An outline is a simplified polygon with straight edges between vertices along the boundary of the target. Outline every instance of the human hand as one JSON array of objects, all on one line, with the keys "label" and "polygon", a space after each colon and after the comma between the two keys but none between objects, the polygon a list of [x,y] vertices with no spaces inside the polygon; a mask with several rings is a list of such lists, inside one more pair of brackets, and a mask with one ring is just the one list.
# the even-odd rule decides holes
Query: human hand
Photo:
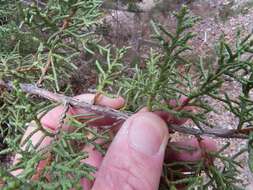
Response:
[{"label": "human hand", "polygon": [[[98,172],[95,174],[97,179],[93,182],[83,179],[80,182],[85,190],[100,190],[135,189],[139,190],[143,189],[154,190],[158,189],[165,153],[169,137],[169,133],[165,122],[159,117],[160,113],[156,114],[143,110],[127,119],[117,133],[106,154],[104,157],[90,145],[86,145],[83,150],[84,151],[89,153],[89,158],[82,161],[98,168]],[[167,152],[169,159],[177,161],[195,161],[201,159],[201,149],[206,149],[206,151],[216,151],[216,146],[214,142],[207,139],[201,141],[201,146],[196,139],[191,139],[185,143],[183,142],[173,143],[182,146],[186,145],[195,147],[197,151],[193,152],[181,151],[179,152],[172,149]],[[60,106],[48,112],[41,120],[43,127],[56,132],[59,121],[63,112],[64,108]],[[124,100],[121,98],[112,99],[107,97],[101,96],[95,103],[117,109],[124,105]],[[94,99],[94,95],[91,94],[87,94],[76,97],[77,99],[91,103]],[[71,108],[67,114],[84,114],[85,110]],[[54,140],[48,136],[41,144],[39,149],[48,145]],[[111,124],[114,122],[110,118],[106,118],[95,125],[98,125]],[[36,144],[41,134],[38,132],[31,137],[32,144]],[[33,132],[33,127],[29,127],[26,132],[24,138]],[[43,167],[45,167],[45,163],[41,162],[37,169],[39,170]],[[70,126],[64,125],[62,130],[70,130]],[[172,123],[175,119],[170,115],[170,120]],[[22,171],[16,171],[16,175],[21,172]],[[16,161],[18,160],[18,156],[16,156]]]}]

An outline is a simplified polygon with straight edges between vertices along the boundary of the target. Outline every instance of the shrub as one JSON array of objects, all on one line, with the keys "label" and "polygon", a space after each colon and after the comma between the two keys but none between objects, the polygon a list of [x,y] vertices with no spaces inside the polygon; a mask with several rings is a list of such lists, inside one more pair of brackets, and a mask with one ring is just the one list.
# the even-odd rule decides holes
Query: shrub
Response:
[{"label": "shrub", "polygon": [[[0,156],[7,155],[22,154],[22,161],[15,166],[1,165],[0,175],[4,182],[4,189],[58,189],[81,188],[78,182],[82,178],[93,179],[94,167],[86,164],[80,164],[80,160],[88,156],[84,153],[80,153],[78,147],[73,145],[72,141],[81,141],[88,144],[93,144],[101,153],[106,153],[106,148],[96,143],[95,139],[102,138],[110,141],[109,131],[97,131],[89,128],[72,117],[68,117],[69,123],[77,128],[70,135],[63,131],[59,131],[55,142],[46,149],[35,151],[39,144],[32,146],[27,137],[25,141],[29,145],[24,151],[22,147],[24,143],[20,143],[21,138],[29,123],[34,119],[39,129],[45,133],[44,137],[54,135],[42,129],[37,114],[45,112],[65,101],[65,108],[73,104],[73,99],[65,97],[75,95],[70,82],[71,76],[75,75],[79,66],[83,64],[80,60],[83,56],[91,58],[90,67],[97,67],[97,76],[96,93],[111,96],[118,93],[126,99],[126,107],[111,115],[117,118],[119,113],[124,119],[145,105],[150,111],[161,110],[168,112],[179,118],[189,118],[198,127],[194,128],[167,124],[171,130],[189,135],[195,135],[201,142],[201,137],[208,135],[217,138],[233,138],[248,139],[248,146],[232,157],[225,156],[223,152],[229,145],[222,147],[217,153],[207,154],[204,159],[196,163],[185,163],[183,164],[195,171],[181,179],[171,179],[171,175],[178,176],[177,167],[170,164],[165,164],[161,189],[176,189],[177,184],[187,184],[188,189],[239,189],[236,185],[239,181],[238,177],[240,164],[235,160],[239,155],[249,153],[249,168],[253,170],[252,132],[253,116],[253,102],[250,98],[250,93],[253,86],[252,42],[251,34],[243,38],[238,34],[235,46],[229,45],[222,36],[216,48],[217,63],[206,63],[202,60],[195,62],[190,62],[186,57],[192,54],[192,49],[188,42],[196,35],[189,31],[198,19],[190,14],[185,5],[175,15],[177,22],[176,32],[171,32],[156,21],[150,22],[154,32],[152,38],[159,44],[159,48],[150,48],[149,58],[145,60],[144,66],[137,63],[133,66],[123,62],[129,48],[117,48],[114,44],[102,45],[100,28],[103,28],[103,18],[105,14],[101,8],[102,2],[98,0],[31,1],[1,1],[0,3],[0,76],[1,84],[0,104],[1,108],[0,117],[1,128],[0,133],[6,146],[0,152]],[[219,126],[214,126],[206,121],[207,114],[216,110],[204,101],[204,97],[209,97],[222,103],[238,120],[238,127],[232,130],[220,129]],[[40,174],[38,181],[30,180],[35,173],[38,162],[44,159],[49,151],[56,159],[42,171],[42,174],[53,173],[49,184],[47,178]],[[240,96],[234,99],[227,93],[220,90],[227,79],[233,80],[240,84],[241,90]],[[177,101],[184,96],[186,100],[175,110],[173,106],[163,103],[173,99]],[[46,100],[48,91],[66,95],[61,99]],[[23,168],[22,174],[17,178],[8,173],[18,168]],[[194,112],[187,111],[183,108],[188,106],[193,107],[198,111]],[[214,157],[219,164],[209,164]],[[95,138],[88,138],[88,133],[92,133]],[[77,102],[79,106],[90,106]],[[73,178],[67,177],[66,172]],[[178,166],[182,163],[174,163]]]}]

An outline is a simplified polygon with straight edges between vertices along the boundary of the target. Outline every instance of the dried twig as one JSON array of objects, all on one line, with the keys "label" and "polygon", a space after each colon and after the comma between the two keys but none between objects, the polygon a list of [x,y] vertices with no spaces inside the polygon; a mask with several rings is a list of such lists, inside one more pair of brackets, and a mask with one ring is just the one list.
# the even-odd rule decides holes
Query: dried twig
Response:
[{"label": "dried twig", "polygon": [[22,68],[18,68],[17,67],[16,72],[24,72],[22,73],[27,72],[36,72],[41,69],[37,68],[38,67],[25,67],[27,68],[20,67]]},{"label": "dried twig", "polygon": [[232,130],[216,128],[205,129],[201,130],[194,128],[184,127],[182,126],[170,125],[169,128],[175,131],[186,134],[193,135],[201,136],[204,135],[209,136],[213,136],[223,138],[236,138],[247,139],[248,137],[247,135],[239,133],[238,132],[237,130]]},{"label": "dried twig", "polygon": [[61,31],[67,29],[69,27],[71,19],[75,14],[77,10],[78,9],[74,8],[72,9],[71,10],[69,16],[64,19],[63,22],[61,29]]},{"label": "dried twig", "polygon": [[[43,83],[45,76],[47,73],[49,69],[52,64],[52,52],[50,51],[48,55],[48,57],[47,62],[45,66],[42,70],[42,73],[38,81],[37,80],[37,85],[41,85]],[[77,8],[72,8],[74,9],[71,9],[70,13],[63,21],[63,23],[60,29],[60,31],[62,31],[68,28],[70,24],[71,20],[71,19],[75,14],[77,10]]]},{"label": "dried twig", "polygon": [[[66,104],[66,103],[71,106],[81,108],[94,113],[98,115],[111,118],[115,120],[116,121],[125,120],[131,116],[132,114],[116,110],[113,109],[108,107],[90,104],[86,102],[80,101],[74,98],[59,94],[51,92],[41,88],[36,87],[35,85],[29,84],[20,84],[21,90],[26,93],[33,95],[35,95],[48,99],[52,101],[64,104]],[[248,137],[245,133],[240,133],[240,131],[233,129],[232,130],[228,129],[224,129],[216,128],[200,130],[199,129],[191,128],[183,126],[177,126],[169,124],[168,123],[168,127],[173,130],[182,133],[192,135],[203,136],[201,135],[209,136],[213,136],[223,138],[234,138],[247,139]],[[9,89],[7,90],[12,90],[13,86],[12,82],[5,83],[5,82],[0,80],[0,87],[3,87]]]},{"label": "dried twig", "polygon": [[48,57],[47,62],[45,66],[42,70],[42,73],[38,81],[37,80],[37,85],[41,85],[43,83],[45,76],[47,73],[52,63],[52,55],[51,50],[48,55]]}]

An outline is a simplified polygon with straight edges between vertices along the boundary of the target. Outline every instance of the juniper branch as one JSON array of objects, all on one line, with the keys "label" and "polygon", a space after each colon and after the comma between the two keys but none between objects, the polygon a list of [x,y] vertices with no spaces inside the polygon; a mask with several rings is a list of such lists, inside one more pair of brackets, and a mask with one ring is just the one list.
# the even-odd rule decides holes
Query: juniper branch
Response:
[{"label": "juniper branch", "polygon": [[[85,109],[85,110],[93,112],[99,115],[103,115],[103,116],[112,118],[113,119],[122,120],[126,120],[130,115],[108,107],[95,105],[87,103],[88,102],[78,101],[77,99],[73,98],[63,95],[51,92],[41,88],[36,87],[35,85],[30,84],[26,84],[22,83],[24,84],[20,84],[20,87],[23,92],[33,95],[36,95],[52,101],[57,102],[63,104],[68,104],[72,106]],[[4,81],[0,81],[0,86],[7,88],[8,90],[12,90],[14,86],[12,82],[5,83]]]},{"label": "juniper branch", "polygon": [[[51,92],[41,88],[36,87],[35,85],[21,83],[23,84],[19,84],[22,91],[31,95],[36,95],[49,100],[63,104],[68,104],[71,106],[81,108],[94,113],[98,115],[100,115],[114,119],[117,121],[121,120],[123,121],[130,117],[133,114],[113,109],[105,106],[101,106],[92,104],[82,101],[77,100],[77,99],[60,94]],[[191,135],[202,136],[202,135],[207,136],[213,136],[223,138],[233,138],[246,139],[249,137],[245,134],[239,132],[241,131],[234,129],[217,129],[219,128],[201,130],[193,128],[189,128],[184,126],[177,126],[168,124],[168,127],[173,130],[182,133]],[[9,89],[7,90],[12,90],[14,87],[12,82],[5,82],[0,80],[0,87],[3,87]],[[106,126],[107,128],[108,130],[108,126]]]}]

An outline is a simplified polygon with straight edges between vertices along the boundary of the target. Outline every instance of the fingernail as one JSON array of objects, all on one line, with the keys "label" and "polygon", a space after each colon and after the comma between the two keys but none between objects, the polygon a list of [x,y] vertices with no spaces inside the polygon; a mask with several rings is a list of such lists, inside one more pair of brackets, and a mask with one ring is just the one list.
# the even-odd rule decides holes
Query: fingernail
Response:
[{"label": "fingernail", "polygon": [[143,153],[149,156],[155,155],[157,153],[163,148],[165,150],[167,142],[168,135],[168,131],[167,131],[165,122],[163,121],[157,116],[151,113],[143,113],[133,119],[130,125],[131,125],[129,131],[129,143],[131,147],[132,148],[139,152]]}]

